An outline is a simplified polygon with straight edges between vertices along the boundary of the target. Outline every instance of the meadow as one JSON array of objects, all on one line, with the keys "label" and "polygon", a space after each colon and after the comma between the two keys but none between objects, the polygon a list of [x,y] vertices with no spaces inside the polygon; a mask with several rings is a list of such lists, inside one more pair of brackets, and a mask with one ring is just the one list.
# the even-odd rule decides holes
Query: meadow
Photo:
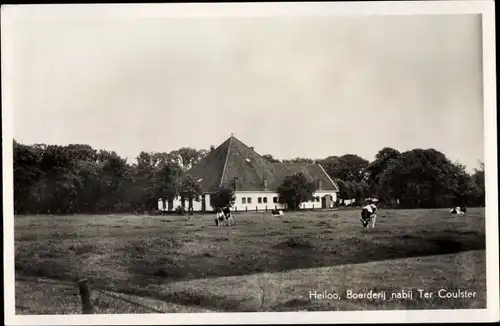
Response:
[{"label": "meadow", "polygon": [[[387,309],[434,309],[485,308],[486,298],[484,208],[470,208],[465,216],[450,215],[447,209],[395,210],[381,209],[374,229],[362,229],[359,220],[359,210],[288,212],[281,218],[272,217],[270,213],[239,213],[235,215],[236,226],[216,228],[212,215],[176,216],[118,215],[15,216],[16,314],[79,314],[81,308],[75,281],[82,277],[88,279],[93,289],[93,302],[98,313],[204,312],[303,311]],[[354,292],[383,291],[389,293],[410,290],[415,294],[412,300],[402,299],[375,300],[369,299],[348,300],[344,294],[349,290]],[[436,294],[431,298],[418,298],[418,288],[436,293],[439,289],[475,291],[475,297],[467,299],[439,298]],[[339,293],[339,300],[311,299],[310,293],[315,291]]]}]

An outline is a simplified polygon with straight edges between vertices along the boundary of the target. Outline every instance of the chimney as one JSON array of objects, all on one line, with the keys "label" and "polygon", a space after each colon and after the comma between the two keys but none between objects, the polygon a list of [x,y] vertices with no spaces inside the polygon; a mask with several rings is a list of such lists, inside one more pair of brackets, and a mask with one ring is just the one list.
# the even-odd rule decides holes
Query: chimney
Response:
[{"label": "chimney", "polygon": [[212,152],[215,148],[214,144],[213,146],[212,144],[210,147],[210,152]]},{"label": "chimney", "polygon": [[255,150],[254,149],[253,145],[252,147],[250,147],[251,150]]},{"label": "chimney", "polygon": [[234,177],[233,184],[234,189],[236,192],[237,188],[237,183],[238,177]]},{"label": "chimney", "polygon": [[264,178],[263,181],[265,191],[266,190],[268,189],[268,182],[267,178]]}]

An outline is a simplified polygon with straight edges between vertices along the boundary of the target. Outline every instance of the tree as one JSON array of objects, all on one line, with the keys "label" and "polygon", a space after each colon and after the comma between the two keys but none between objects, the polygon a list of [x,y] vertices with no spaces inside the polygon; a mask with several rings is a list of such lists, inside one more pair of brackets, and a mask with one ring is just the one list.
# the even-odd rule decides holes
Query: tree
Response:
[{"label": "tree", "polygon": [[193,148],[189,147],[183,147],[179,149],[168,153],[169,157],[172,162],[176,163],[180,166],[183,171],[187,171],[190,169],[204,157],[207,155],[208,151],[206,150],[197,150]]},{"label": "tree", "polygon": [[77,206],[78,188],[78,160],[73,157],[66,147],[53,145],[41,147],[41,156],[40,167],[43,173],[38,190],[40,190],[39,197],[41,201],[39,204],[40,210],[50,213],[64,213],[73,212]]},{"label": "tree", "polygon": [[125,200],[124,195],[127,190],[127,186],[130,175],[129,167],[128,167],[126,159],[121,158],[116,152],[112,151],[100,150],[97,155],[97,162],[102,190],[106,194],[102,196],[103,207],[105,211],[112,211],[121,210],[125,205]]},{"label": "tree", "polygon": [[133,191],[128,197],[132,204],[136,210],[148,209],[154,209],[153,204],[153,199],[157,200],[158,198],[159,189],[161,185],[158,181],[157,168],[157,162],[153,153],[149,153],[141,151],[137,157],[137,164],[133,165],[132,181],[131,188]]},{"label": "tree", "polygon": [[282,160],[283,163],[292,163],[309,164],[313,164],[315,160],[308,158],[296,157],[298,158],[288,159]]},{"label": "tree", "polygon": [[389,163],[388,167],[382,174],[380,178],[380,184],[377,195],[385,201],[393,202],[398,200],[403,207],[414,208],[422,208],[445,207],[456,204],[457,195],[460,191],[461,178],[460,169],[455,165],[443,154],[433,149],[416,149],[402,153],[399,159]]},{"label": "tree", "polygon": [[262,155],[262,156],[267,162],[272,163],[280,163],[280,160],[275,158],[270,154],[264,154],[266,155]]},{"label": "tree", "polygon": [[361,202],[362,201],[366,198],[368,197],[372,197],[373,195],[370,189],[370,185],[367,183],[363,181],[359,182],[351,182],[354,196],[353,197],[357,202]]},{"label": "tree", "polygon": [[352,190],[352,183],[350,182],[339,179],[335,179],[336,184],[338,185],[339,189],[338,198],[342,201],[348,200],[354,198],[355,194]]},{"label": "tree", "polygon": [[331,156],[325,159],[320,161],[320,163],[328,174],[332,179],[340,179],[345,181],[358,182],[363,181],[364,177],[365,169],[368,165],[368,161],[356,155],[352,154],[347,154],[339,157],[335,156]]},{"label": "tree", "polygon": [[172,204],[174,199],[177,195],[179,187],[181,171],[180,167],[176,164],[171,162],[162,162],[160,165],[156,174],[155,182],[157,183],[157,187],[156,198],[162,198],[165,202],[165,204],[169,203],[169,207],[173,209]]},{"label": "tree", "polygon": [[16,212],[29,212],[32,207],[36,206],[37,203],[32,201],[37,201],[34,187],[39,181],[43,175],[43,172],[40,168],[41,155],[34,147],[20,144],[14,140],[13,144],[14,190],[14,208]]},{"label": "tree", "polygon": [[469,205],[474,206],[481,206],[481,207],[485,205],[485,178],[484,163],[480,161],[480,169],[475,169],[470,179],[471,184],[469,198],[470,200]]},{"label": "tree", "polygon": [[193,200],[199,201],[199,198],[202,193],[201,187],[198,181],[191,176],[187,175],[182,178],[179,184],[178,192],[180,196],[183,204],[184,203],[184,199],[188,200],[189,206],[189,210],[192,211],[193,207]]},{"label": "tree", "polygon": [[401,153],[393,148],[385,147],[377,153],[374,161],[370,163],[366,168],[366,181],[370,186],[370,190],[372,193],[376,193],[378,189],[381,175],[388,167],[390,163],[400,158]]},{"label": "tree", "polygon": [[234,190],[230,188],[220,188],[215,192],[211,194],[210,199],[210,203],[212,207],[216,209],[220,209],[225,207],[229,207],[233,206],[235,201],[235,197]]},{"label": "tree", "polygon": [[298,173],[293,175],[285,177],[285,178],[282,184],[278,189],[278,192],[282,202],[286,203],[290,209],[299,209],[301,203],[312,199],[313,195],[315,191],[315,184],[307,179],[305,175],[301,173]]}]

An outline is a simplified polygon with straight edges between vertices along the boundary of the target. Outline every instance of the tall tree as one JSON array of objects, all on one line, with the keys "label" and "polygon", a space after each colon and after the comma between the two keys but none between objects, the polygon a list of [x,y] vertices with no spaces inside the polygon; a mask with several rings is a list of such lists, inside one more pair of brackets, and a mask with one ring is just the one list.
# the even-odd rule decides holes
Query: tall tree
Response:
[{"label": "tall tree", "polygon": [[393,148],[385,147],[377,153],[374,161],[370,163],[366,168],[366,181],[370,186],[370,190],[374,195],[377,191],[380,183],[380,178],[383,173],[388,167],[390,163],[399,159],[401,153]]},{"label": "tall tree", "polygon": [[157,192],[157,198],[162,198],[171,210],[173,207],[173,200],[177,195],[179,186],[180,178],[182,172],[180,167],[176,164],[171,162],[164,162],[159,166],[158,171],[156,175],[156,181],[158,185]]},{"label": "tall tree", "polygon": [[131,188],[135,191],[127,197],[133,202],[135,209],[154,209],[153,200],[158,200],[157,195],[159,192],[160,185],[157,181],[157,168],[155,163],[154,154],[142,151],[136,158],[138,164],[133,165],[132,182]]},{"label": "tall tree", "polygon": [[385,200],[391,201],[399,199],[400,203],[405,207],[418,208],[422,208],[443,207],[453,205],[456,198],[457,190],[459,187],[459,169],[443,154],[433,149],[416,149],[402,153],[398,160],[391,163],[380,178],[379,196]]},{"label": "tall tree", "polygon": [[44,173],[42,180],[43,184],[42,188],[44,193],[41,194],[43,210],[52,213],[66,213],[74,211],[77,204],[77,198],[78,194],[77,190],[78,184],[77,161],[64,146],[50,145],[43,148],[40,166]]},{"label": "tall tree", "polygon": [[320,165],[321,164],[332,179],[340,179],[345,181],[358,182],[363,181],[364,177],[365,170],[368,165],[368,161],[356,155],[352,154],[347,154],[339,157],[335,156],[326,157],[328,158],[320,161]]},{"label": "tall tree", "polygon": [[478,206],[485,206],[485,177],[484,162],[480,162],[480,166],[479,169],[474,169],[474,172],[472,173],[470,181],[471,181],[470,201],[469,205]]},{"label": "tall tree", "polygon": [[197,150],[193,148],[189,147],[183,147],[173,151],[169,153],[170,159],[173,162],[177,163],[181,167],[183,171],[187,171],[197,163],[204,157],[207,155],[208,151],[206,150]]},{"label": "tall tree", "polygon": [[182,202],[184,202],[184,199],[188,201],[189,206],[189,210],[192,211],[193,209],[193,200],[199,201],[199,198],[202,193],[200,184],[195,178],[189,175],[186,175],[180,180],[178,192],[181,198]]},{"label": "tall tree", "polygon": [[315,191],[315,184],[307,179],[305,175],[301,173],[298,173],[293,175],[285,177],[285,178],[282,184],[278,189],[278,192],[282,202],[286,203],[290,209],[300,209],[300,204],[306,201],[311,200]]},{"label": "tall tree", "polygon": [[118,207],[123,208],[125,200],[124,192],[126,191],[127,181],[130,175],[126,160],[120,157],[116,152],[101,150],[97,154],[98,159],[97,161],[100,172],[101,181],[103,190],[106,194],[105,198],[103,198],[103,205],[106,211],[113,211]]},{"label": "tall tree", "polygon": [[[14,208],[16,212],[29,212],[32,207],[36,206],[35,202],[39,200],[36,195],[34,187],[43,176],[43,172],[40,167],[41,157],[39,151],[31,146],[21,145],[14,140],[13,145],[14,188]],[[34,212],[32,208],[30,212]]]},{"label": "tall tree", "polygon": [[340,179],[335,179],[335,181],[339,188],[339,192],[338,194],[339,200],[343,201],[351,199],[355,197],[355,193],[353,191],[351,182],[342,180]]}]

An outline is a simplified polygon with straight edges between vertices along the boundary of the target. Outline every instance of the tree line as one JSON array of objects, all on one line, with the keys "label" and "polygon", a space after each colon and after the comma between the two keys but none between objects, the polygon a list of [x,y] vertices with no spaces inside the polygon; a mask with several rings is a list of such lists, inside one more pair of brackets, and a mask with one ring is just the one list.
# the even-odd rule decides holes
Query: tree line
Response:
[{"label": "tree line", "polygon": [[65,146],[40,144],[26,145],[14,141],[13,159],[14,163],[14,208],[16,212],[26,214],[35,213],[46,214],[64,213],[139,212],[156,207],[158,198],[165,198],[171,202],[176,196],[184,197],[190,204],[201,192],[199,185],[194,179],[183,174],[206,155],[207,151],[185,147],[168,153],[162,152],[140,152],[135,161],[130,163],[113,151],[92,149],[89,145],[73,144]]},{"label": "tree line", "polygon": [[[471,206],[476,207],[485,205],[484,163],[480,162],[480,169],[475,169],[471,174],[466,171],[466,167],[458,162],[452,162],[442,153],[434,149],[414,149],[403,152],[387,147],[378,152],[374,160],[370,162],[354,154],[348,154],[341,156],[332,156],[319,160],[314,160],[307,158],[296,158],[284,162],[320,163],[339,188],[338,198],[341,204],[346,200],[355,199],[358,203],[369,197],[376,197],[386,205],[407,208],[436,208],[460,206]],[[287,180],[288,184],[295,184],[296,192],[305,201],[311,198],[310,192],[314,190],[313,185],[307,183],[303,177],[298,176],[291,180]],[[271,162],[280,162],[269,154],[264,156]],[[287,187],[282,185],[284,195]]]},{"label": "tree line", "polygon": [[[93,149],[90,145],[74,144],[65,146],[40,144],[26,145],[14,141],[14,209],[17,214],[29,214],[139,212],[157,207],[157,198],[164,198],[171,204],[176,195],[184,198],[188,204],[188,210],[201,193],[198,182],[185,173],[210,151],[185,147],[169,152],[140,152],[133,162],[129,162],[113,151]],[[341,201],[354,198],[358,201],[375,196],[386,202],[410,208],[447,207],[454,205],[484,206],[484,165],[469,175],[462,164],[450,162],[444,154],[432,149],[417,149],[401,153],[391,148],[383,148],[372,162],[353,154],[333,156],[320,160],[298,158],[282,162],[310,163],[317,162],[321,164],[332,179],[336,181],[340,189],[338,196]],[[302,201],[308,200],[314,188],[300,176],[289,176],[280,188],[284,200],[295,206],[298,197]],[[227,189],[223,189],[214,198],[217,205],[222,206],[233,197]],[[269,162],[280,162],[271,155],[263,155]]]}]

